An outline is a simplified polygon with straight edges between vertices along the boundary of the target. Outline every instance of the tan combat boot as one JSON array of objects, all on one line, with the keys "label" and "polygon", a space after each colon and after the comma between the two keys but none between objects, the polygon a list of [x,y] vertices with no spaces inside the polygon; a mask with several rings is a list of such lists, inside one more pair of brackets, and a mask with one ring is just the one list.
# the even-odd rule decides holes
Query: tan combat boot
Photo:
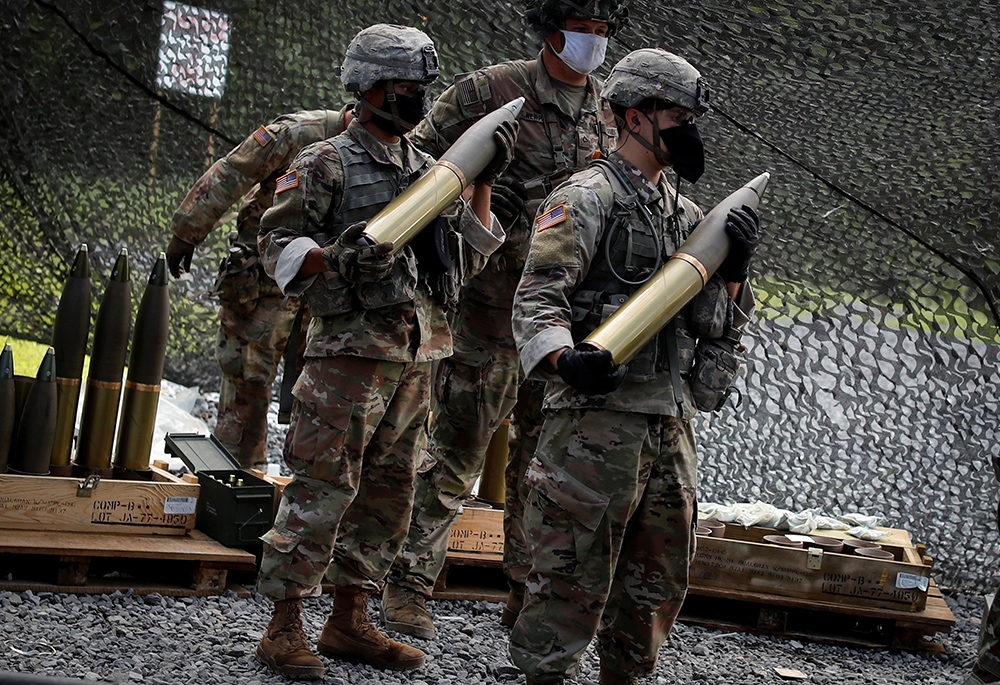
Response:
[{"label": "tan combat boot", "polygon": [[351,661],[367,663],[378,668],[398,670],[409,670],[418,668],[424,664],[425,654],[420,650],[392,640],[379,631],[369,620],[367,612],[369,593],[356,587],[338,587],[335,593],[333,610],[326,622],[318,642],[318,650],[325,656]]},{"label": "tan combat boot", "polygon": [[425,596],[408,588],[397,586],[387,582],[384,589],[381,606],[381,617],[387,629],[394,630],[405,634],[424,639],[433,639],[435,634],[433,622],[426,608],[426,601]]},{"label": "tan combat boot", "polygon": [[270,668],[273,672],[290,678],[319,679],[325,675],[325,667],[321,660],[311,651],[303,626],[301,615],[302,605],[300,598],[274,601],[273,616],[256,650],[256,658]]}]

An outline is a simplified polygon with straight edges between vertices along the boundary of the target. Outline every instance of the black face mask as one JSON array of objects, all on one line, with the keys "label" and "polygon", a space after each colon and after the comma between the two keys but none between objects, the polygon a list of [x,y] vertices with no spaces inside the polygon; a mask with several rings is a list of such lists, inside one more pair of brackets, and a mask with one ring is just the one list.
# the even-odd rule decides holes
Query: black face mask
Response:
[{"label": "black face mask", "polygon": [[404,135],[413,129],[423,118],[426,113],[425,92],[421,91],[411,96],[406,96],[395,93],[395,104],[386,99],[381,109],[373,106],[368,102],[364,105],[373,112],[372,121],[382,129],[388,133],[399,136]]},{"label": "black face mask", "polygon": [[669,153],[672,168],[677,172],[680,177],[692,183],[696,183],[703,173],[705,166],[704,147],[696,124],[691,123],[660,130],[659,135]]}]

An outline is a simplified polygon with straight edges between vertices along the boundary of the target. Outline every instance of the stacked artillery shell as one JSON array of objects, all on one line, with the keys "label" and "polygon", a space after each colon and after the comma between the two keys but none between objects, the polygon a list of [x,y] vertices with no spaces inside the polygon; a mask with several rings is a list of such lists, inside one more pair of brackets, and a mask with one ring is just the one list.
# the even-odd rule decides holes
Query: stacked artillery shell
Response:
[{"label": "stacked artillery shell", "polygon": [[169,327],[169,290],[165,257],[162,252],[154,265],[137,313],[128,365],[129,369],[118,436],[115,461],[115,478],[151,479],[149,464]]},{"label": "stacked artillery shell", "polygon": [[96,323],[76,457],[73,474],[77,476],[99,475],[104,478],[112,476],[111,460],[115,429],[131,323],[131,306],[130,281],[127,251],[123,249],[117,259],[100,305]]},{"label": "stacked artillery shell", "polygon": [[7,472],[8,462],[14,436],[16,405],[16,395],[13,374],[13,356],[11,344],[7,344],[0,356],[0,473]]},{"label": "stacked artillery shell", "polygon": [[478,121],[459,137],[430,170],[368,222],[363,234],[373,243],[392,242],[394,254],[399,251],[426,226],[440,215],[486,167],[498,151],[493,135],[502,122],[515,120],[520,113],[525,100],[522,96],[506,104]]},{"label": "stacked artillery shell", "polygon": [[478,496],[492,504],[502,506],[505,500],[505,470],[509,455],[509,420],[504,420],[498,427],[492,436],[486,451],[484,462],[478,489]]},{"label": "stacked artillery shell", "polygon": [[50,346],[44,357],[22,410],[13,449],[10,457],[9,470],[14,473],[37,475],[47,475],[55,436],[57,411],[56,366],[54,349]]},{"label": "stacked artillery shell", "polygon": [[83,244],[78,251],[63,290],[56,316],[52,342],[56,355],[58,406],[55,438],[50,468],[52,475],[69,476],[71,472],[70,459],[90,324],[91,300],[91,284],[87,245]]},{"label": "stacked artillery shell", "polygon": [[580,344],[609,350],[616,364],[627,363],[693,298],[698,294],[729,253],[730,245],[725,229],[726,219],[731,209],[746,205],[756,210],[770,177],[769,173],[763,173],[730,195],[713,208],[665,265],[618,309]]}]

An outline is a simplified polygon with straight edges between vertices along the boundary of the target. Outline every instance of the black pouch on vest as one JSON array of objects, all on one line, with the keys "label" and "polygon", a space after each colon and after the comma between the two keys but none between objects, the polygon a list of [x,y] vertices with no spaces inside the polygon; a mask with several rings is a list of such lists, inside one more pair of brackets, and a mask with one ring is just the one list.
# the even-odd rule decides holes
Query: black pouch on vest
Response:
[{"label": "black pouch on vest", "polygon": [[725,339],[715,339],[713,340],[700,340],[695,350],[695,361],[691,376],[690,385],[695,405],[701,411],[709,412],[720,410],[731,393],[731,386],[740,365],[733,344]]}]

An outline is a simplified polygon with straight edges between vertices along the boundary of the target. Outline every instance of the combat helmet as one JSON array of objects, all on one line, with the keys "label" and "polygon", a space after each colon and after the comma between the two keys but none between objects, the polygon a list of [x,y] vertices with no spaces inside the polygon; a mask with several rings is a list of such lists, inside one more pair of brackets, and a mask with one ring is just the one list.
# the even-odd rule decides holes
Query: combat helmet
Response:
[{"label": "combat helmet", "polygon": [[630,52],[614,66],[604,83],[601,96],[611,104],[624,108],[635,107],[648,99],[684,107],[699,115],[708,111],[710,90],[698,70],[681,57],[658,48],[647,48]]},{"label": "combat helmet", "polygon": [[608,23],[608,36],[614,35],[627,23],[628,17],[627,0],[526,0],[524,15],[530,26],[540,35],[544,37],[555,33],[562,29],[567,18],[586,19]]},{"label": "combat helmet", "polygon": [[360,31],[349,44],[341,70],[340,79],[348,91],[357,94],[370,90],[376,82],[384,80],[413,81],[429,84],[439,76],[438,57],[432,40],[421,30],[411,27],[387,24],[377,24]]}]

